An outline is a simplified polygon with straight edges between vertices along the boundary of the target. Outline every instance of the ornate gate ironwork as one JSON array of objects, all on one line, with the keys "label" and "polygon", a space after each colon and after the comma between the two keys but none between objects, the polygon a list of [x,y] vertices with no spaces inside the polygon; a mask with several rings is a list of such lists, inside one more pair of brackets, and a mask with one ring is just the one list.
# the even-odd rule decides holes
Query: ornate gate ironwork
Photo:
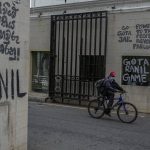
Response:
[{"label": "ornate gate ironwork", "polygon": [[99,79],[105,76],[106,57],[107,41],[107,11],[101,11],[99,12],[92,12],[71,14],[57,15],[51,16],[51,35],[50,58],[49,81],[49,97],[54,98],[58,97],[62,98],[62,103],[64,99],[75,99],[79,100],[79,105],[82,99],[88,100],[90,96],[94,95],[96,91],[94,87],[94,82]]}]

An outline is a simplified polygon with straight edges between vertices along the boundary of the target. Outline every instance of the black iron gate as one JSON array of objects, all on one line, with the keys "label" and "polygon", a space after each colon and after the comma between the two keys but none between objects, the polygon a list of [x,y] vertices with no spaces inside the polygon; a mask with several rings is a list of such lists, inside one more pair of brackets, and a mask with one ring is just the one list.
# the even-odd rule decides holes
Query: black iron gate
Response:
[{"label": "black iron gate", "polygon": [[50,58],[49,81],[49,96],[52,98],[60,97],[63,100],[68,98],[71,99],[75,99],[79,100],[79,103],[84,99],[88,100],[90,96],[94,96],[96,91],[94,87],[94,82],[98,79],[104,77],[105,73],[106,60],[107,32],[107,11],[101,11],[99,12],[92,12],[72,14],[57,15],[51,16],[51,35]]}]

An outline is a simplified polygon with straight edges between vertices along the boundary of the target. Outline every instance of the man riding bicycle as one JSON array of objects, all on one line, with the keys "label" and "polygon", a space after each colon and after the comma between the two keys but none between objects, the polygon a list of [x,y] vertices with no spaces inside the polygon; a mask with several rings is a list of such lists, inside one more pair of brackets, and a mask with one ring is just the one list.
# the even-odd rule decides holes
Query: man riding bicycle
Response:
[{"label": "man riding bicycle", "polygon": [[118,89],[119,91],[124,92],[123,88],[119,86],[119,85],[115,80],[116,74],[113,70],[112,72],[110,72],[109,76],[104,79],[102,84],[103,84],[98,90],[98,94],[100,93],[102,95],[107,97],[108,99],[109,100],[107,109],[105,111],[106,114],[110,116],[110,111],[114,101],[114,96],[116,91],[117,93]]}]

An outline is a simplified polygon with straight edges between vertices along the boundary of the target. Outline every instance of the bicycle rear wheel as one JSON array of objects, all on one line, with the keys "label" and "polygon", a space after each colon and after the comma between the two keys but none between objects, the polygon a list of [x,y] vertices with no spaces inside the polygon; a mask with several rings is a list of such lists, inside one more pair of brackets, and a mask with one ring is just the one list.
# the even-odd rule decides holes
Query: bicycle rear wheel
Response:
[{"label": "bicycle rear wheel", "polygon": [[138,113],[137,109],[133,104],[125,102],[119,106],[117,110],[117,113],[119,120],[123,122],[124,123],[132,123],[133,122],[137,119]]},{"label": "bicycle rear wheel", "polygon": [[105,108],[103,103],[102,102],[102,101],[96,99],[91,101],[90,101],[88,105],[88,112],[90,116],[97,119],[102,117],[104,114],[104,112]]}]

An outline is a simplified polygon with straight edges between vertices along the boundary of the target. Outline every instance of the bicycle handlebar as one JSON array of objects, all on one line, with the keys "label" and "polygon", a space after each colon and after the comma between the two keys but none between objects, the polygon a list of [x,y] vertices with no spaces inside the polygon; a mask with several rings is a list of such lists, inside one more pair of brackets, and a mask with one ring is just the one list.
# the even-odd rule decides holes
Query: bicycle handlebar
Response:
[{"label": "bicycle handlebar", "polygon": [[117,91],[118,93],[123,94],[128,93],[125,91]]}]

